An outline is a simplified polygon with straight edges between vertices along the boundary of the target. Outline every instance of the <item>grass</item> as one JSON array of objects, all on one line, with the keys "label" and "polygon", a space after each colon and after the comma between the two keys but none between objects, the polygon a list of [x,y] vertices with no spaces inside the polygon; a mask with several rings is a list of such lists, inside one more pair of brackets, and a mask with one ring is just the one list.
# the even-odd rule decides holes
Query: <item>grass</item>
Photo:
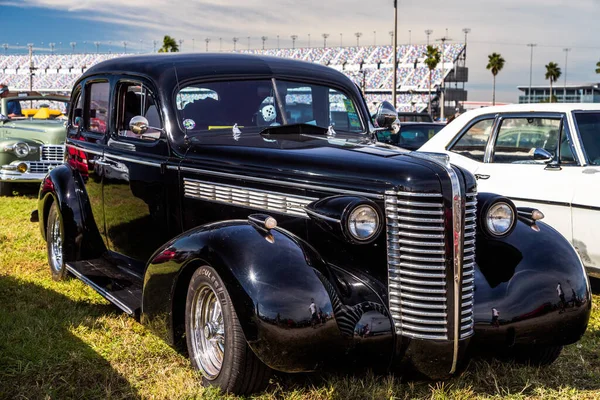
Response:
[{"label": "grass", "polygon": [[[0,399],[65,399],[70,398],[105,399],[154,398],[158,399],[193,398],[234,398],[201,388],[199,374],[190,367],[187,358],[172,349],[134,320],[121,313],[80,281],[73,279],[62,282],[52,282],[46,260],[45,244],[41,239],[38,225],[29,222],[29,213],[37,206],[33,188],[30,194],[9,198],[0,198]],[[547,368],[528,367],[492,360],[472,360],[461,375],[445,382],[411,381],[398,376],[384,376],[363,372],[350,375],[330,373],[318,375],[275,376],[266,392],[254,397],[261,399],[461,399],[484,398],[513,399],[600,399],[600,312],[595,306],[588,331],[580,342],[566,348],[556,363]],[[593,301],[598,304],[600,297],[596,294]]]}]

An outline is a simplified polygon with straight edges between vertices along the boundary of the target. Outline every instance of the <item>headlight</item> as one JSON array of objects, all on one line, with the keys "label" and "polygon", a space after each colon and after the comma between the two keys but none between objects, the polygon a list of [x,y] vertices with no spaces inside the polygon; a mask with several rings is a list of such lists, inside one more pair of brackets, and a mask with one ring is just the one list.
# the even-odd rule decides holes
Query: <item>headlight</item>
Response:
[{"label": "headlight", "polygon": [[508,233],[511,229],[515,221],[515,215],[513,209],[509,204],[503,202],[499,202],[490,206],[485,217],[485,221],[488,232],[495,236],[502,236]]},{"label": "headlight", "polygon": [[17,143],[13,145],[13,150],[15,154],[18,158],[22,158],[27,156],[30,152],[30,148],[28,144],[21,142]]},{"label": "headlight", "polygon": [[372,207],[368,205],[359,205],[350,213],[347,224],[348,230],[352,237],[359,241],[365,241],[374,237],[379,230],[380,226],[379,216],[376,210]]}]

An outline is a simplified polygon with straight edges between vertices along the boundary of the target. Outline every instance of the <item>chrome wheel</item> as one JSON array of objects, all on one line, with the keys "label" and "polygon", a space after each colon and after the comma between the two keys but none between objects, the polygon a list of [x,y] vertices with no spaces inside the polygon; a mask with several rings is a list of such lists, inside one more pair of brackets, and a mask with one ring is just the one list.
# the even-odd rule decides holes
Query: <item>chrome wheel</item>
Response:
[{"label": "chrome wheel", "polygon": [[54,271],[58,273],[62,271],[63,265],[63,245],[61,231],[61,225],[60,216],[56,212],[54,220],[50,222],[52,224],[50,232],[50,237],[48,238],[50,250],[50,264]]},{"label": "chrome wheel", "polygon": [[191,319],[192,329],[191,341],[196,364],[200,367],[205,378],[213,381],[219,374],[223,365],[225,344],[225,329],[221,305],[215,293],[207,284],[204,284],[196,291],[192,305]]}]

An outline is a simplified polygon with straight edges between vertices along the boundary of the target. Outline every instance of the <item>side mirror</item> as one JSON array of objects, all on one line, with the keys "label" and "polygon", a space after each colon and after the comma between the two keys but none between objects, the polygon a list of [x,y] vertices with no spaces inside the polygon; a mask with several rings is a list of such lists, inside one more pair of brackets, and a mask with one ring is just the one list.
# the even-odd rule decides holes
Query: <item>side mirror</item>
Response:
[{"label": "side mirror", "polygon": [[546,163],[551,161],[554,157],[551,153],[546,150],[542,148],[534,148],[530,153],[535,161],[541,161]]},{"label": "side mirror", "polygon": [[132,132],[137,135],[141,135],[145,133],[148,129],[148,121],[145,117],[141,116],[135,116],[130,120],[129,127]]},{"label": "side mirror", "polygon": [[10,120],[10,118],[2,114],[0,114],[0,122],[5,122]]},{"label": "side mirror", "polygon": [[396,134],[399,130],[399,125],[398,114],[394,106],[390,103],[384,100],[378,107],[375,117],[375,121],[376,127],[387,130],[391,130]]}]

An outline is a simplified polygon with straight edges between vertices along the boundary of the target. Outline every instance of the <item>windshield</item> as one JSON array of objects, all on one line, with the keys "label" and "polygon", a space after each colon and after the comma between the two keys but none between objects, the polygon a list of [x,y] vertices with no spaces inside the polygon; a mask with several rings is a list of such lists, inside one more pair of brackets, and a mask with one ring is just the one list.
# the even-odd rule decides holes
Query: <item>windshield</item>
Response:
[{"label": "windshield", "polygon": [[600,113],[594,113],[574,113],[574,117],[588,161],[592,165],[600,165]]},{"label": "windshield", "polygon": [[416,150],[424,144],[442,129],[445,125],[437,124],[415,124],[413,125],[401,125],[399,133],[396,134],[389,130],[377,132],[378,141],[385,143],[402,147],[411,150]]},{"label": "windshield", "polygon": [[340,91],[326,86],[278,80],[268,80],[230,81],[195,84],[184,88],[177,94],[176,99],[180,122],[188,133],[197,133],[222,130],[230,132],[234,129],[243,132],[258,132],[268,127],[303,123],[327,128],[332,125],[336,131],[360,133],[365,131],[355,103],[352,99]]}]

